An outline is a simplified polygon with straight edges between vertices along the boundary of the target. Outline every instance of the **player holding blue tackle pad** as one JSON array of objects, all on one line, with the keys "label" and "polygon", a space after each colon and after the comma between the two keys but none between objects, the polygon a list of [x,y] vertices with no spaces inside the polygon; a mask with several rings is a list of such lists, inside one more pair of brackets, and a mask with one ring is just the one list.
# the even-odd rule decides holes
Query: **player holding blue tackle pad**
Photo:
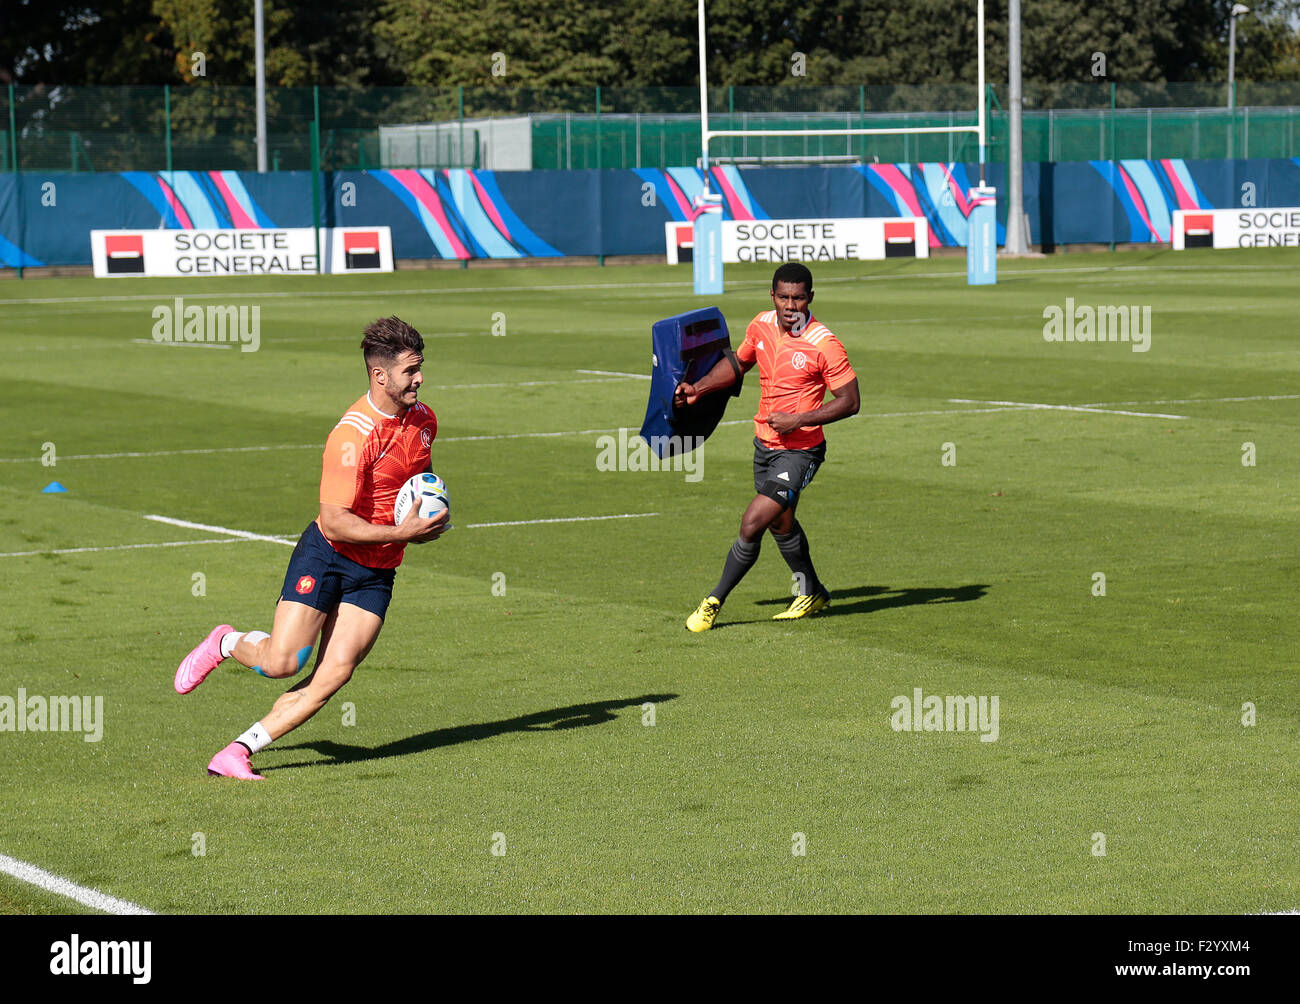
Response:
[{"label": "player holding blue tackle pad", "polygon": [[[795,515],[800,496],[824,461],[826,449],[822,426],[858,413],[860,400],[856,375],[839,340],[811,314],[813,283],[811,272],[800,263],[786,263],[774,272],[771,294],[774,309],[757,315],[747,328],[744,341],[733,358],[721,358],[697,381],[685,379],[674,390],[674,406],[687,410],[716,392],[738,384],[741,374],[758,364],[760,377],[760,404],[754,420],[755,439],[754,478],[756,495],[743,513],[739,535],[728,553],[720,581],[688,619],[685,626],[694,633],[710,630],[726,597],[757,560],[764,531],[770,531],[801,588],[789,608],[774,619],[797,619],[816,613],[828,604],[831,596],[815,573],[806,536]],[[833,399],[823,404],[827,390]]]}]

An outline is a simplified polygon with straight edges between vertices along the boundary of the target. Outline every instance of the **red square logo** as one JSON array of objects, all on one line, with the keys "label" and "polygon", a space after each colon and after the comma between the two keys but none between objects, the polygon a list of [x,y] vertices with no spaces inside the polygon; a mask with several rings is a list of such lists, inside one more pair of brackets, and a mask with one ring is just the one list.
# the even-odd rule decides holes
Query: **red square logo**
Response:
[{"label": "red square logo", "polygon": [[378,232],[348,232],[343,235],[344,247],[345,252],[377,254],[379,249]]},{"label": "red square logo", "polygon": [[359,231],[357,232],[344,232],[343,237],[345,264],[346,269],[379,269],[381,266],[378,231]]},{"label": "red square logo", "polygon": [[108,274],[142,274],[144,270],[143,237],[137,234],[105,235],[106,266]]}]

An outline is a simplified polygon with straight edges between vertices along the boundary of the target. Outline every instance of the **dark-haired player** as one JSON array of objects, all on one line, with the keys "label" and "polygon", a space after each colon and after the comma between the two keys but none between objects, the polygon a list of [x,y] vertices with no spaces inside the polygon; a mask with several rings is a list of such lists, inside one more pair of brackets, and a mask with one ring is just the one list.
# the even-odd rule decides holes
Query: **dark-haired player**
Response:
[{"label": "dark-haired player", "polygon": [[180,694],[190,693],[228,656],[268,678],[287,678],[299,672],[320,640],[313,673],[277,699],[270,712],[212,758],[207,771],[212,775],[261,780],[252,770],[250,756],[311,718],[346,683],[376,641],[392,594],[392,585],[406,545],[437,539],[446,527],[447,511],[431,519],[420,518],[414,507],[401,525],[393,525],[395,501],[402,485],[413,476],[430,469],[430,447],[437,431],[436,415],[416,398],[422,381],[423,339],[415,328],[395,317],[374,321],[365,330],[361,345],[369,379],[369,390],[349,408],[328,437],[323,454],[319,516],[307,526],[291,556],[270,634],[259,631],[242,632],[221,624],[179,664],[173,685]]},{"label": "dark-haired player", "polygon": [[[754,497],[743,514],[738,538],[730,548],[719,583],[685,622],[692,632],[709,631],[726,597],[757,560],[764,531],[769,530],[801,588],[789,607],[773,619],[795,619],[811,615],[829,604],[830,596],[813,567],[807,538],[795,515],[799,498],[826,457],[822,426],[858,413],[860,402],[856,375],[839,340],[811,315],[813,284],[811,272],[800,263],[780,265],[773,277],[771,293],[774,310],[759,314],[750,323],[736,357],[743,373],[758,363],[760,378],[760,404],[755,420]],[[674,394],[677,406],[691,405],[701,396],[730,387],[737,377],[730,361],[723,359],[695,384],[681,383]],[[833,399],[823,404],[827,390]]]}]

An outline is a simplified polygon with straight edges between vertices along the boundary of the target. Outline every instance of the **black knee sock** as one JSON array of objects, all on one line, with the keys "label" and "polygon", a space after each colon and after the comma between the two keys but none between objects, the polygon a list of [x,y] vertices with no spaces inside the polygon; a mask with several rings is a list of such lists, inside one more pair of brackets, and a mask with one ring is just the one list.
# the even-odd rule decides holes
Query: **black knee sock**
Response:
[{"label": "black knee sock", "polygon": [[800,595],[814,595],[820,592],[823,588],[811,561],[808,542],[800,524],[795,520],[790,534],[784,536],[773,533],[779,549],[793,573],[799,577]]},{"label": "black knee sock", "polygon": [[727,557],[721,579],[710,595],[724,602],[729,593],[755,563],[759,554],[761,543],[761,538],[749,543],[739,537],[732,545]]}]

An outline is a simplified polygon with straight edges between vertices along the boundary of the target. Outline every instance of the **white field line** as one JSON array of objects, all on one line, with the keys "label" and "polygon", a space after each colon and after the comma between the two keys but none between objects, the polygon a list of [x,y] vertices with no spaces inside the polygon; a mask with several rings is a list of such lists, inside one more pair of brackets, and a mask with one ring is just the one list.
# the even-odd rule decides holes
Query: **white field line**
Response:
[{"label": "white field line", "polygon": [[1166,404],[1242,402],[1259,401],[1292,400],[1300,399],[1300,393],[1289,395],[1263,395],[1243,397],[1204,398],[1194,399],[1172,399],[1141,401],[1104,402],[1090,403],[1083,406],[1090,407],[1110,407],[1120,405],[1147,405]]},{"label": "white field line", "polygon": [[[296,537],[265,535],[187,521],[156,515],[145,515],[146,519],[176,526],[226,534],[228,537],[185,541],[174,541],[139,544],[102,546],[0,553],[0,558],[23,557],[51,554],[72,554],[210,544],[228,544],[252,541],[266,541],[292,547],[296,546]],[[637,513],[583,517],[571,517],[469,524],[466,528],[477,528],[555,523],[599,521],[617,519],[652,517],[660,513]]]},{"label": "white field line", "polygon": [[0,553],[0,558],[23,557],[50,554],[69,554],[172,547],[180,547],[192,545],[244,543],[244,539],[227,537],[184,541],[174,541],[136,544],[71,548]]},{"label": "white field line", "polygon": [[[666,282],[586,283],[477,287],[446,287],[403,289],[325,290],[210,292],[172,291],[111,296],[8,299],[0,298],[0,308],[19,305],[29,305],[119,302],[154,302],[171,299],[178,295],[186,299],[230,299],[233,295],[245,299],[358,297],[376,299],[405,295],[445,296],[451,294],[479,294],[616,290],[642,290],[663,289],[674,295],[691,290],[691,279],[684,279]],[[1249,272],[1294,271],[1292,264],[1275,265],[1106,265],[1057,268],[999,269],[1001,275],[1050,275],[1088,273],[1245,271]],[[915,279],[965,279],[965,269],[937,272],[869,274],[818,279],[821,284],[872,281],[894,282]],[[769,279],[733,280],[729,284],[736,287],[766,287],[771,283]]]},{"label": "white field line", "polygon": [[[128,451],[96,454],[60,455],[58,461],[161,457],[284,450],[323,450],[323,443],[307,444],[282,444],[272,445],[149,451]],[[439,437],[435,442],[439,444],[534,438],[550,438],[619,433],[620,427],[562,431]],[[1027,407],[1019,404],[998,407],[910,411],[905,412],[858,414],[857,419],[912,417],[943,415],[978,414],[1023,410]],[[0,458],[0,464],[41,462],[41,456]],[[752,418],[721,421],[718,427],[751,424]]]},{"label": "white field line", "polygon": [[[586,379],[567,379],[524,381],[516,381],[492,383],[445,385],[432,386],[427,389],[443,391],[470,389],[519,387],[555,385],[610,383],[625,383],[628,378],[636,376],[631,374],[615,374],[604,378]],[[582,372],[595,372],[593,371],[578,371]]]},{"label": "white field line", "polygon": [[653,378],[649,375],[645,374],[628,373],[616,371],[606,371],[590,369],[578,369],[574,372],[615,377],[622,377],[649,380]]},{"label": "white field line", "polygon": [[[68,455],[58,456],[57,461],[156,457],[190,455],[201,455],[223,453],[260,452],[280,450],[314,449],[323,450],[323,442],[314,444],[288,444],[215,448],[200,448],[154,451],[132,451],[96,454]],[[0,463],[19,463],[40,461],[40,456],[15,458],[0,458]]]},{"label": "white field line", "polygon": [[[117,302],[154,302],[170,300],[177,296],[188,300],[211,299],[262,299],[293,298],[309,300],[318,298],[351,297],[382,299],[399,295],[443,296],[449,294],[477,294],[584,291],[611,289],[663,289],[676,293],[683,293],[691,289],[691,279],[670,282],[598,283],[510,286],[368,290],[329,290],[209,292],[169,291],[150,294],[127,294],[114,296],[13,299],[0,299],[0,308],[13,305],[33,305]],[[742,282],[733,280],[735,285],[767,285],[769,280]],[[966,276],[964,271],[953,275]]]},{"label": "white field line", "polygon": [[620,519],[651,517],[660,515],[659,513],[636,513],[583,517],[571,517],[484,523],[468,524],[466,528],[477,528],[541,524],[598,521]]},{"label": "white field line", "polygon": [[[275,344],[291,342],[309,342],[316,343],[334,341],[356,342],[356,336],[353,334],[343,335],[273,336]],[[491,332],[471,332],[460,331],[456,332],[437,332],[426,334],[422,333],[422,339],[473,337],[491,337]]]},{"label": "white field line", "polygon": [[134,344],[155,345],[169,347],[184,347],[218,349],[230,349],[234,347],[229,343],[189,342],[162,342],[151,339],[136,338],[131,340]]},{"label": "white field line", "polygon": [[284,546],[295,547],[296,539],[288,540],[283,537],[255,534],[246,531],[236,530],[219,526],[197,523],[154,514],[142,517],[149,520],[189,529],[203,530],[208,532],[219,533],[246,540],[256,540],[276,543]]},{"label": "white field line", "polygon": [[948,399],[952,403],[977,403],[1009,406],[1025,410],[1056,410],[1139,417],[1184,420],[1190,416],[1117,410],[1085,406],[1058,405],[1028,402],[994,401],[983,401],[967,399]]},{"label": "white field line", "polygon": [[1022,411],[1026,409],[1016,406],[1003,406],[997,407],[966,409],[948,409],[908,412],[890,413],[877,413],[854,416],[860,418],[886,418],[947,415],[970,414],[985,414],[1010,411]]},{"label": "white field line", "polygon": [[22,881],[39,887],[47,891],[73,900],[85,906],[115,915],[154,915],[152,911],[138,905],[77,884],[38,867],[0,853],[0,871]]}]

